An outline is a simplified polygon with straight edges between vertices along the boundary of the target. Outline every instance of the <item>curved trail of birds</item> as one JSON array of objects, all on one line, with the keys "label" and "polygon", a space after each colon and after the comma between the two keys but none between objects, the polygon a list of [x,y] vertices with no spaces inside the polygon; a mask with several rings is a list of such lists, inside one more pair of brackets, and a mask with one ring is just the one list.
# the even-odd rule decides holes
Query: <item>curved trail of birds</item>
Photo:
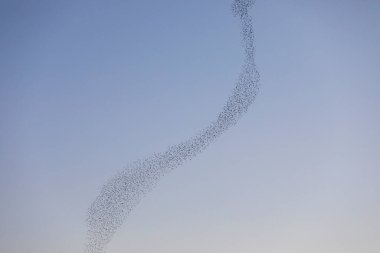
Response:
[{"label": "curved trail of birds", "polygon": [[222,110],[214,121],[207,127],[191,138],[176,145],[170,147],[164,152],[155,154],[145,159],[136,161],[120,172],[107,182],[103,187],[99,195],[91,205],[88,212],[87,225],[88,225],[87,240],[85,251],[87,253],[100,253],[105,252],[105,247],[110,241],[115,233],[121,226],[134,208],[144,196],[148,192],[157,184],[161,177],[178,167],[186,161],[193,158],[202,151],[225,131],[236,123],[254,101],[259,89],[259,74],[256,68],[255,59],[254,34],[253,29],[252,19],[248,11],[250,7],[254,4],[254,0],[234,0],[232,6],[232,10],[235,16],[239,18],[241,22],[243,48],[245,57],[241,72],[231,95],[228,99]]}]

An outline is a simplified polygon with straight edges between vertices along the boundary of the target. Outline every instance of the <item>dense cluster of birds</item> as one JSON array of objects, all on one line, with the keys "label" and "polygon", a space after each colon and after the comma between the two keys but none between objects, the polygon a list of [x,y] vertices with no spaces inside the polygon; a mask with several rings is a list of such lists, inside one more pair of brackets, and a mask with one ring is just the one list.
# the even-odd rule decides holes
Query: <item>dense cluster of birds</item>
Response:
[{"label": "dense cluster of birds", "polygon": [[222,110],[214,121],[207,127],[191,138],[174,146],[169,147],[165,152],[155,154],[145,159],[136,161],[128,166],[107,182],[103,187],[99,195],[89,208],[87,221],[88,229],[88,238],[85,251],[87,253],[101,253],[105,252],[105,247],[109,242],[114,234],[119,229],[134,207],[138,204],[145,194],[151,190],[163,176],[200,153],[219,136],[230,127],[236,123],[243,113],[247,111],[249,107],[254,101],[259,88],[259,74],[256,68],[255,59],[254,37],[252,19],[248,12],[249,8],[254,4],[254,0],[234,0],[232,7],[233,13],[241,20],[242,38],[245,58],[241,73],[238,79],[231,95],[228,99]]}]

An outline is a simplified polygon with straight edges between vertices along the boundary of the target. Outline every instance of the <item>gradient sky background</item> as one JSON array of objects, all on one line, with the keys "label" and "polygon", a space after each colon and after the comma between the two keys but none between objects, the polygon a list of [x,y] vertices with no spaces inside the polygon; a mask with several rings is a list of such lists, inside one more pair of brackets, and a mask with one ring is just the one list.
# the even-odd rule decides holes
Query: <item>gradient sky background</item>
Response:
[{"label": "gradient sky background", "polygon": [[[242,58],[238,21],[230,13],[230,0],[179,0],[101,1],[97,0],[51,1],[1,0],[0,8],[0,252],[15,253],[50,253],[83,252],[87,208],[97,195],[104,182],[129,162],[160,151],[193,135],[214,119],[230,93],[239,74]],[[229,253],[288,253],[320,252],[333,253],[380,252],[380,77],[379,69],[380,49],[380,0],[282,1],[257,1],[254,10],[258,68],[261,74],[262,89],[254,105],[239,123],[202,154],[163,179],[155,190],[144,199],[109,245],[108,252],[208,253],[212,252]]]}]

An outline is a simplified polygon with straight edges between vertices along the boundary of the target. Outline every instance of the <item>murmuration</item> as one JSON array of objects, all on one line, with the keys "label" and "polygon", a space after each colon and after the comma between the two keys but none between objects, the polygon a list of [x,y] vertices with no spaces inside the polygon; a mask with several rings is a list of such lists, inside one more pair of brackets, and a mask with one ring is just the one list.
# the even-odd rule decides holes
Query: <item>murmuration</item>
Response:
[{"label": "murmuration", "polygon": [[233,15],[240,19],[241,32],[244,55],[244,60],[241,71],[231,95],[220,112],[215,119],[210,125],[191,138],[176,145],[169,147],[166,151],[154,154],[144,159],[136,161],[131,164],[108,181],[101,190],[99,195],[91,205],[88,211],[87,224],[88,228],[87,235],[87,241],[85,249],[85,253],[101,253],[105,252],[105,247],[111,240],[113,236],[122,225],[135,207],[148,192],[153,189],[162,177],[183,164],[185,161],[190,160],[207,148],[213,142],[224,132],[232,126],[236,124],[241,117],[246,112],[255,99],[259,89],[259,74],[256,67],[255,60],[255,53],[253,23],[252,18],[249,13],[249,9],[254,4],[254,0],[234,0],[232,7]]}]

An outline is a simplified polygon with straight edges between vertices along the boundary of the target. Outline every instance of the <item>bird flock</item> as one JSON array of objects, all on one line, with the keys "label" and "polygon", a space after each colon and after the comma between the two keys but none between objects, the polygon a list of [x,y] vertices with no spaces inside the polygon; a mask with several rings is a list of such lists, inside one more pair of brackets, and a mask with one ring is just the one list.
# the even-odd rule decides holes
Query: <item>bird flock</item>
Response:
[{"label": "bird flock", "polygon": [[160,153],[156,153],[144,159],[135,161],[113,177],[103,186],[98,196],[88,209],[87,224],[87,240],[85,248],[85,253],[104,253],[106,246],[134,208],[149,191],[153,189],[160,179],[162,177],[203,151],[217,138],[229,128],[237,123],[239,119],[248,109],[255,99],[259,89],[259,74],[256,67],[255,59],[254,35],[252,18],[249,13],[250,7],[254,4],[254,0],[233,0],[232,9],[234,16],[238,17],[240,21],[242,38],[244,53],[244,61],[241,72],[237,80],[234,88],[226,103],[214,121],[207,127],[194,136],[176,145],[168,147],[166,151]]}]

